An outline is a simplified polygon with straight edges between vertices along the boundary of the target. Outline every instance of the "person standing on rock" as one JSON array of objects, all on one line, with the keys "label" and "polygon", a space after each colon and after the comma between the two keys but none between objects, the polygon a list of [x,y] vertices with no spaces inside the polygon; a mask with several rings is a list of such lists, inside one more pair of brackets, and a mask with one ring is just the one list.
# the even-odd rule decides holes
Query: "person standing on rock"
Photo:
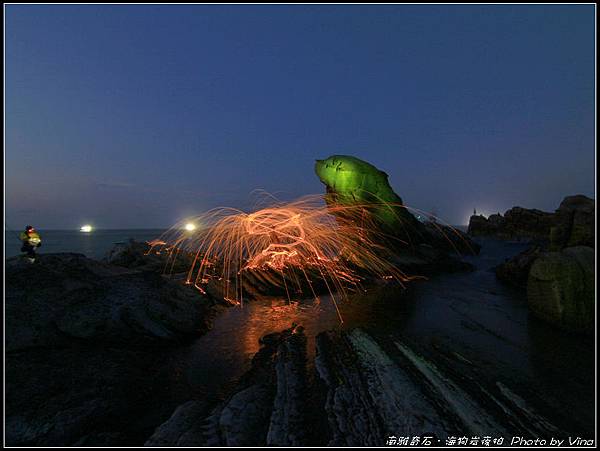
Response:
[{"label": "person standing on rock", "polygon": [[41,238],[33,226],[26,226],[25,231],[21,233],[19,237],[22,242],[21,252],[25,252],[30,263],[36,262],[35,261],[36,256],[35,249],[41,246]]}]

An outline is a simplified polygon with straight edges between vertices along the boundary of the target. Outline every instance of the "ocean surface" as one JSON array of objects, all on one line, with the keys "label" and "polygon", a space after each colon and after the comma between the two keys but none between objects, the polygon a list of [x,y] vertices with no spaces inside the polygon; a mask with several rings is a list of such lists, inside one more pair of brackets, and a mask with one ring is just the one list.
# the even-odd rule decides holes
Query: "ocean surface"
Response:
[{"label": "ocean surface", "polygon": [[[125,242],[132,238],[138,241],[148,241],[158,237],[165,231],[161,229],[125,229],[95,230],[89,233],[71,230],[47,230],[39,229],[42,240],[42,246],[38,249],[38,253],[74,252],[83,254],[90,258],[99,259],[103,258],[112,247],[116,244]],[[19,239],[19,232],[5,230],[5,258],[11,257],[20,254],[21,243]]]}]

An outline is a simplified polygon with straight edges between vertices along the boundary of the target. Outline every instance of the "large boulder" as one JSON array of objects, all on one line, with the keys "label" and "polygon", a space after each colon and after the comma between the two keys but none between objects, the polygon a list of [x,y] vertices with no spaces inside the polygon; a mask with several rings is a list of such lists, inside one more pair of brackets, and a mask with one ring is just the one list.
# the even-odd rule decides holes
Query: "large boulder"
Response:
[{"label": "large boulder", "polygon": [[501,264],[494,268],[497,278],[503,282],[523,289],[526,288],[530,269],[533,264],[542,251],[541,246],[532,246]]},{"label": "large boulder", "polygon": [[594,293],[595,281],[595,253],[593,248],[585,246],[578,246],[565,249],[559,252],[550,252],[542,253],[531,266],[527,284],[527,296],[529,307],[534,315],[565,330],[583,333],[592,333],[594,329],[595,313],[595,297]]},{"label": "large boulder", "polygon": [[558,250],[566,247],[583,245],[593,247],[595,244],[595,201],[583,195],[568,196],[562,201],[556,213],[555,226],[552,228],[550,237],[552,250]]}]

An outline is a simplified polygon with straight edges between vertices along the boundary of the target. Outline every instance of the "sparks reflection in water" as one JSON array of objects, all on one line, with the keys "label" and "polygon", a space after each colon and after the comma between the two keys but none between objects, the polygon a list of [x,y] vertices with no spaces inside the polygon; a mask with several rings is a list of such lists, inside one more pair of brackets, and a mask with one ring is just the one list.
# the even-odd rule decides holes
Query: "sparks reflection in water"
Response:
[{"label": "sparks reflection in water", "polygon": [[[186,280],[204,293],[206,285],[212,281],[224,281],[224,298],[236,303],[242,303],[244,296],[244,279],[260,279],[285,290],[289,302],[295,294],[318,298],[315,283],[322,285],[335,303],[334,295],[343,297],[361,288],[361,282],[366,278],[390,279],[402,283],[414,278],[403,273],[391,263],[390,250],[383,244],[386,237],[382,237],[371,213],[372,205],[327,205],[321,196],[308,196],[292,202],[280,202],[271,197],[263,197],[256,210],[250,213],[230,208],[216,208],[194,218],[189,218],[175,226],[151,244],[153,252],[167,251],[173,260],[183,253],[193,253],[194,257]],[[191,222],[197,225],[194,231],[184,225]]]}]

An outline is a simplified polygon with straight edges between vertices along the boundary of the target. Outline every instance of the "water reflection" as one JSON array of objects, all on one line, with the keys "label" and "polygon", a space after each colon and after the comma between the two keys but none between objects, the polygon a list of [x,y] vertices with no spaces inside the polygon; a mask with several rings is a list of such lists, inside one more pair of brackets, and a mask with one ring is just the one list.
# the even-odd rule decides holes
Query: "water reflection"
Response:
[{"label": "water reflection", "polygon": [[[348,296],[345,300],[336,300],[345,323],[341,324],[334,305],[330,296],[288,302],[280,298],[262,299],[246,303],[243,307],[232,307],[218,317],[212,330],[196,342],[188,352],[190,361],[187,375],[194,392],[201,394],[224,393],[229,384],[221,385],[224,381],[237,378],[249,368],[252,357],[260,349],[259,341],[262,336],[289,328],[294,324],[299,324],[304,327],[307,338],[307,347],[309,362],[315,355],[315,338],[318,333],[327,330],[360,327],[368,327],[381,322],[381,316],[397,319],[406,312],[406,306],[402,306],[400,296],[405,290],[398,286],[390,285],[383,287],[374,287],[364,292]],[[385,327],[397,324],[395,320],[387,322]]]}]

